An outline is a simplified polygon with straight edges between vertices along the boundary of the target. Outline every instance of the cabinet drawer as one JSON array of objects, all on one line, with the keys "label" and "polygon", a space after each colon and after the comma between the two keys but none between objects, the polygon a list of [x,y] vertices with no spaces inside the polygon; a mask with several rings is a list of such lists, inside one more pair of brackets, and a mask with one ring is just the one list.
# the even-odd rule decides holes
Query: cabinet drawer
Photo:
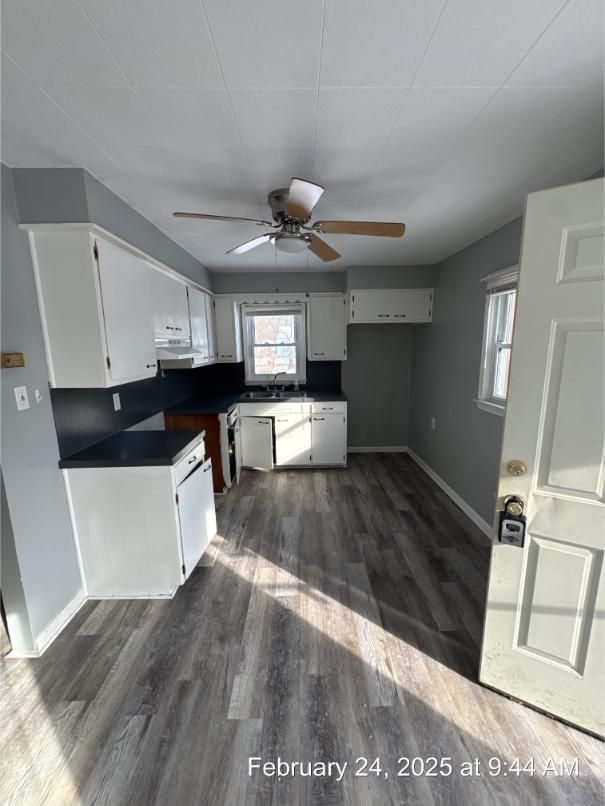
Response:
[{"label": "cabinet drawer", "polygon": [[346,413],[346,402],[339,401],[335,402],[325,401],[327,402],[315,402],[311,404],[311,412],[314,414],[318,413],[341,414]]},{"label": "cabinet drawer", "polygon": [[205,444],[203,439],[195,445],[179,462],[175,464],[173,469],[175,484],[177,487],[183,480],[199,463],[203,461],[205,452]]}]

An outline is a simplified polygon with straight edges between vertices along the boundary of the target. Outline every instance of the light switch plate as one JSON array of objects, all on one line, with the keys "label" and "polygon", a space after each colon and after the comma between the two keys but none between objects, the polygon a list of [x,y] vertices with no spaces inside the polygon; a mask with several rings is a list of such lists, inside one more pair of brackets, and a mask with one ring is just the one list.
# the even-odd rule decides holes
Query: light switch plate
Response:
[{"label": "light switch plate", "polygon": [[43,396],[40,390],[39,389],[35,389],[35,399],[37,404],[40,404],[41,401]]},{"label": "light switch plate", "polygon": [[25,386],[14,387],[14,391],[17,405],[17,409],[20,411],[25,410],[30,408],[27,387]]},{"label": "light switch plate", "polygon": [[114,410],[118,412],[121,408],[120,394],[118,393],[113,393],[112,398],[113,398],[113,402]]}]

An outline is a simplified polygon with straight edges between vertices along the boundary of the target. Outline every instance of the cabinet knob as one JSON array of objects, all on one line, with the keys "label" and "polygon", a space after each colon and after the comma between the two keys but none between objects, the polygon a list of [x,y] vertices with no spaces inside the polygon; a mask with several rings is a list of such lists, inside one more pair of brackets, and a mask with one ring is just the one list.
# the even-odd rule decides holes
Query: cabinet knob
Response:
[{"label": "cabinet knob", "polygon": [[188,462],[188,464],[191,464],[197,461],[197,457],[195,456],[193,456]]}]

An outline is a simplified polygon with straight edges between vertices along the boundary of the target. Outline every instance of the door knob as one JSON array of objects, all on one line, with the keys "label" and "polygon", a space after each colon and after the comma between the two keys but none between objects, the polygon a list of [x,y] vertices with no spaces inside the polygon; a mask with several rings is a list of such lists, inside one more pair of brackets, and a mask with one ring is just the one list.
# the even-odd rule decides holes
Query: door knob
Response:
[{"label": "door knob", "polygon": [[520,476],[524,475],[527,471],[527,465],[524,461],[515,459],[508,462],[507,466],[507,470],[510,476]]}]

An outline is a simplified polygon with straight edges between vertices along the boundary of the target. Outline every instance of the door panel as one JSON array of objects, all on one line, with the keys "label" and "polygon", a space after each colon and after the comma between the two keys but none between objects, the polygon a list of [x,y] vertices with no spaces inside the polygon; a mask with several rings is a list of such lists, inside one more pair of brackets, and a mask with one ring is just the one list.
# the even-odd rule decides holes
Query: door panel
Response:
[{"label": "door panel", "polygon": [[[495,533],[493,539],[480,672],[480,681],[597,734],[604,734],[603,657],[605,510],[603,499],[605,428],[603,316],[603,281],[605,273],[603,250],[603,179],[599,179],[529,195],[526,208],[519,288],[498,495],[498,509],[503,510],[505,496],[517,495],[524,499],[527,529],[524,547],[502,544]],[[508,473],[507,463],[515,458],[527,463],[527,473],[516,478]]]},{"label": "door panel", "polygon": [[268,418],[250,417],[244,416],[239,419],[241,429],[240,433],[242,466],[270,470],[273,466],[272,420]]},{"label": "door panel", "polygon": [[311,461],[311,431],[309,419],[309,415],[294,415],[275,416],[275,449],[277,465],[309,465]]},{"label": "door panel", "polygon": [[186,478],[177,488],[178,504],[185,580],[189,577],[216,532],[216,516],[214,503],[212,479],[212,461],[208,459]]},{"label": "door panel", "polygon": [[107,348],[110,361],[109,373],[112,380],[116,383],[152,376],[157,373],[157,361],[152,316],[145,291],[149,278],[149,268],[140,258],[103,240],[97,240],[97,246],[99,255],[98,266]]},{"label": "door panel", "polygon": [[202,352],[204,361],[210,364],[211,358],[209,343],[206,298],[206,294],[196,289],[189,287],[188,290],[192,345]]},{"label": "door panel", "polygon": [[346,460],[346,425],[342,414],[335,414],[317,415],[313,414],[311,423],[312,431],[312,464],[319,465],[344,464]]}]

